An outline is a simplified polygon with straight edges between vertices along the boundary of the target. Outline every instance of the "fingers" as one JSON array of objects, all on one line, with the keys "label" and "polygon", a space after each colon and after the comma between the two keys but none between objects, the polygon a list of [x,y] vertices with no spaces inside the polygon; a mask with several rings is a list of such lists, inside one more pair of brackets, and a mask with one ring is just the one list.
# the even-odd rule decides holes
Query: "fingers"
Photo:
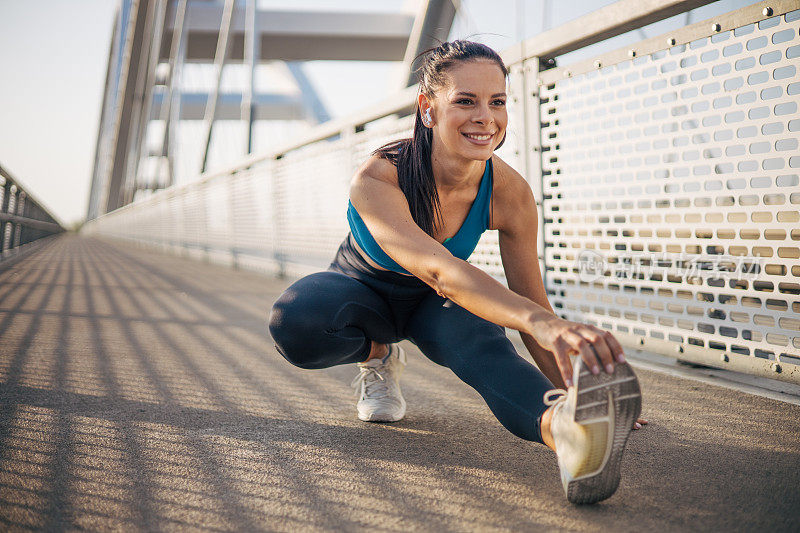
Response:
[{"label": "fingers", "polygon": [[599,362],[590,342],[577,332],[570,331],[565,333],[563,337],[573,350],[577,352],[591,372],[594,374],[598,374],[600,370]]},{"label": "fingers", "polygon": [[569,356],[569,345],[565,342],[560,340],[556,342],[553,352],[555,356],[557,365],[567,387],[571,387],[573,385],[572,376],[572,365]]},{"label": "fingers", "polygon": [[565,335],[565,338],[570,344],[580,355],[589,368],[592,373],[597,374],[600,370],[599,363],[603,366],[606,372],[613,373],[614,360],[611,347],[607,344],[605,335],[599,333],[585,326],[581,326],[580,328]]},{"label": "fingers", "polygon": [[608,344],[605,332],[596,328],[586,327],[586,332],[581,333],[591,344],[591,346],[602,363],[607,373],[613,373],[614,361],[613,351],[610,345]]},{"label": "fingers", "polygon": [[567,327],[559,332],[553,349],[558,367],[567,386],[572,386],[572,365],[569,357],[570,353],[577,353],[592,373],[597,375],[601,370],[601,366],[608,374],[613,373],[615,362],[624,363],[625,359],[622,347],[610,332],[598,328],[594,326],[574,323],[568,323]]},{"label": "fingers", "polygon": [[603,336],[606,343],[609,347],[615,360],[620,363],[624,363],[625,360],[623,348],[611,332],[600,329],[594,326],[587,326]]},{"label": "fingers", "polygon": [[623,348],[611,332],[596,327],[591,325],[581,325],[581,330],[579,333],[590,342],[593,349],[608,373],[613,373],[613,363],[617,362],[621,363],[625,362]]}]

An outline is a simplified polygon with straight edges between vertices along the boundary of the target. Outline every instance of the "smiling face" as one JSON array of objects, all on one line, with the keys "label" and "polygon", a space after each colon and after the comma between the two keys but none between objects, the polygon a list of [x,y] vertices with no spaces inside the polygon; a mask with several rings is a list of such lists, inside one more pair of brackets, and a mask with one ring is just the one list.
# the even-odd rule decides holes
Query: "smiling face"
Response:
[{"label": "smiling face", "polygon": [[480,59],[459,62],[447,70],[446,75],[448,82],[445,86],[437,88],[431,100],[420,94],[420,108],[423,115],[430,106],[434,127],[434,145],[443,148],[446,154],[471,160],[487,161],[504,137],[508,119],[506,107],[506,80],[499,66],[491,60]]}]

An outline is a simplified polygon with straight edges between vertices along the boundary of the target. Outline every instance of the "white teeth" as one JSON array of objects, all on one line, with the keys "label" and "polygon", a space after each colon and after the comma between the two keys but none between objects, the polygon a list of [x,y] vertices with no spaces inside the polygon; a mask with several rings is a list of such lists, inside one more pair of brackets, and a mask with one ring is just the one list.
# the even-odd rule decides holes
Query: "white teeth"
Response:
[{"label": "white teeth", "polygon": [[464,135],[468,137],[477,140],[488,140],[493,135],[478,135],[466,134]]}]

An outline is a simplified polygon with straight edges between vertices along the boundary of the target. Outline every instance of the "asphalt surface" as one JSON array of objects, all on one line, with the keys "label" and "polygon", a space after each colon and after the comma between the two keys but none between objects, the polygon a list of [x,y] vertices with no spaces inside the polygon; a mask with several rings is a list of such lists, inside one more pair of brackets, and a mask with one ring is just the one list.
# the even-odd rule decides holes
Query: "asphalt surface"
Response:
[{"label": "asphalt surface", "polygon": [[350,382],[355,373],[353,366],[318,371],[300,370],[286,363],[274,350],[265,323],[271,302],[291,283],[120,244],[67,235],[10,266],[0,268],[0,530],[22,530],[429,531],[646,530],[788,531],[800,529],[800,406],[648,371],[639,370],[649,427],[633,433],[624,459],[622,486],[611,499],[591,507],[571,506],[563,496],[554,455],[547,448],[515,438],[497,423],[479,396],[444,368],[434,365],[406,341],[409,363],[402,385],[409,406],[405,420],[390,425],[358,422]]}]

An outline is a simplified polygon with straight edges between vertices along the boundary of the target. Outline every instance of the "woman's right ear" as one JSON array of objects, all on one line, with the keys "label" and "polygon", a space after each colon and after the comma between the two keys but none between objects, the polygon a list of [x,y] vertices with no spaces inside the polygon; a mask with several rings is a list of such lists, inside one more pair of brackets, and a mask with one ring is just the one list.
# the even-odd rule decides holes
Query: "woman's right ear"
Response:
[{"label": "woman's right ear", "polygon": [[433,127],[433,119],[431,115],[431,111],[432,107],[426,96],[420,93],[418,97],[418,106],[420,110],[422,121],[425,126],[429,128]]}]

